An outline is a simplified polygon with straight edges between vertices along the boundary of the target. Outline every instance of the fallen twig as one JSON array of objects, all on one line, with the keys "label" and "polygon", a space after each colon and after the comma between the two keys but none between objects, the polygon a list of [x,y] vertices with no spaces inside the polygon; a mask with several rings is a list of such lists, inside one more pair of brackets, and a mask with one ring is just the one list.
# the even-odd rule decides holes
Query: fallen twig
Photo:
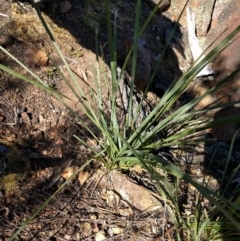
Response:
[{"label": "fallen twig", "polygon": [[10,18],[8,15],[0,13],[0,16],[8,18]]}]

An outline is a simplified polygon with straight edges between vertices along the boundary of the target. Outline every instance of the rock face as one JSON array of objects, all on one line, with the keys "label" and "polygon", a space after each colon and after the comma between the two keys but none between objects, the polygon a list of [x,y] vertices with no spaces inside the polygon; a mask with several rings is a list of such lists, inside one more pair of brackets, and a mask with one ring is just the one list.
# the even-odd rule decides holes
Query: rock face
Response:
[{"label": "rock face", "polygon": [[194,11],[197,16],[196,20],[196,24],[197,36],[200,37],[206,36],[209,28],[211,24],[211,19],[215,0],[191,0],[189,6],[190,4],[190,8],[194,10]]},{"label": "rock face", "polygon": [[[214,4],[215,0],[190,0],[188,4],[189,8],[195,13],[196,17],[196,27],[197,36],[200,37],[206,36],[206,35],[211,24],[212,12],[213,12]],[[176,21],[177,20],[183,8],[187,1],[185,0],[172,0],[171,2],[171,6],[169,10],[174,16]],[[185,11],[184,10],[184,15],[180,20],[180,22],[183,26],[187,26],[185,15]]]},{"label": "rock face", "polygon": [[[203,51],[207,49],[209,51],[215,47],[222,40],[237,27],[240,26],[240,20],[239,11],[240,9],[239,0],[173,0],[169,1],[162,1],[161,5],[161,12],[156,14],[168,20],[173,23],[168,25],[163,25],[164,21],[157,25],[157,36],[161,39],[169,36],[173,28],[174,22],[177,20],[185,5],[194,13],[196,21],[196,36],[198,37],[200,46]],[[216,58],[210,66],[216,74],[214,80],[200,81],[195,83],[188,91],[193,98],[201,96],[210,88],[216,85],[240,66],[240,33],[232,41]],[[188,45],[184,43],[184,39],[188,39],[187,29],[186,10],[185,10],[180,20],[179,31],[180,39],[173,35],[173,40],[170,44],[173,51],[170,55],[175,54],[178,66],[182,72],[186,71],[193,60],[186,49],[190,49]],[[226,85],[213,94],[206,97],[195,107],[199,109],[210,104],[215,103],[225,104],[234,101],[240,100],[240,74],[236,74]],[[146,44],[143,40],[138,47],[138,55],[136,71],[135,84],[138,89],[143,90],[148,83],[151,73],[151,57]],[[227,141],[232,139],[234,133],[240,127],[240,123],[223,127],[215,128],[211,130],[211,134],[218,139]],[[208,114],[209,117],[216,119],[223,117],[229,117],[236,114],[240,114],[240,105],[236,105],[232,108],[221,109],[217,111],[210,111]],[[118,51],[119,62],[123,62],[132,44],[132,39],[125,39],[120,46],[120,51]],[[127,65],[127,71],[131,75],[131,57]],[[158,1],[151,1],[154,7]],[[148,5],[150,0],[146,0]],[[162,70],[166,73],[166,68]],[[173,66],[172,70],[177,68]]]},{"label": "rock face", "polygon": [[[232,0],[227,4],[219,16],[215,21],[215,27],[210,30],[205,42],[205,45],[211,43],[216,39],[217,39],[213,45],[213,47],[219,43],[229,34],[235,29],[240,26],[240,19],[239,12],[240,8],[238,0]],[[214,61],[213,66],[216,73],[216,77],[213,84],[217,84],[218,83],[225,78],[235,71],[240,67],[240,32],[232,40],[230,44],[218,55]],[[219,102],[223,103],[227,103],[240,100],[240,71],[236,75],[231,78],[225,86],[217,91],[215,97]],[[220,139],[231,140],[234,134],[240,127],[240,123],[238,124],[234,124],[212,130],[212,134]],[[240,114],[240,104],[237,104],[233,107],[220,110],[219,112],[215,114],[215,118],[224,117]],[[240,134],[238,138],[240,138]]]},{"label": "rock face", "polygon": [[[239,0],[191,0],[188,5],[195,14],[196,18],[196,32],[204,51],[208,46],[210,51],[212,49],[230,33],[235,29],[240,26],[240,20],[239,11],[240,9]],[[198,83],[192,88],[192,95],[197,97],[201,95],[209,89],[209,88],[214,86],[234,71],[238,69],[240,65],[240,34],[238,34],[231,42],[216,58],[213,62],[213,69],[216,73],[216,76],[214,80],[204,84]],[[234,101],[238,101],[240,98],[240,73],[238,73],[222,88],[218,90],[215,94],[203,99],[203,101],[196,108],[202,108],[202,107],[212,103],[220,103],[225,104]],[[223,127],[215,128],[210,131],[213,136],[222,140],[231,140],[234,134],[240,126],[240,122],[239,124],[230,125]],[[222,109],[217,112],[210,112],[209,115],[216,119],[223,117],[229,117],[236,114],[240,114],[240,104],[236,104],[233,108],[228,108]],[[176,21],[184,5],[187,1],[172,0],[169,11],[172,15],[174,20]],[[185,10],[180,23],[185,27],[187,26]]]}]

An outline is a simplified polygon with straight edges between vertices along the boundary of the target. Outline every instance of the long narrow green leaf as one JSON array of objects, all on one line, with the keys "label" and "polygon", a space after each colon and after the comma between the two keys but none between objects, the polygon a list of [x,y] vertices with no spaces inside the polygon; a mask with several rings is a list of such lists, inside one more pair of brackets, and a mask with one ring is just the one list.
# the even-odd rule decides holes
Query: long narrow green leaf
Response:
[{"label": "long narrow green leaf", "polygon": [[9,52],[1,46],[0,45],[0,50],[2,51],[11,58],[23,68],[31,75],[40,83],[43,85],[47,86],[47,84],[45,83],[35,74],[25,65],[17,59]]},{"label": "long narrow green leaf", "polygon": [[[226,207],[226,205],[231,205],[232,207],[235,203],[231,203],[227,200],[213,191],[199,184],[191,179],[188,175],[183,173],[179,168],[172,164],[167,162],[167,161],[152,154],[147,155],[149,158],[160,162],[161,164],[160,168],[164,169],[166,171],[170,174],[182,179],[188,183],[192,184],[197,190],[201,193],[225,215],[227,219],[229,219],[233,225],[235,225],[238,230],[240,230],[240,223],[230,214],[229,213],[225,207]],[[224,201],[225,205],[219,204],[221,203],[215,200],[215,198]]]},{"label": "long narrow green leaf", "polygon": [[[139,132],[140,134],[146,127],[150,121],[154,118],[156,114],[161,115],[167,110],[166,105],[169,109],[172,105],[172,104],[176,102],[176,98],[180,98],[178,97],[183,93],[185,89],[191,81],[191,77],[199,71],[205,66],[202,65],[206,65],[207,61],[207,60],[211,59],[229,43],[234,36],[240,31],[240,27],[237,27],[235,30],[218,45],[202,60],[194,67],[188,72],[175,84],[171,90],[165,94],[159,103],[154,109],[148,116],[135,131],[129,139],[129,143],[131,143],[135,138],[139,136]],[[125,147],[121,150],[124,151],[126,147]],[[174,98],[173,100],[171,99]]]},{"label": "long narrow green leaf", "polygon": [[135,23],[134,38],[133,49],[133,53],[131,69],[131,76],[130,91],[128,99],[128,112],[126,124],[126,129],[128,133],[131,129],[132,123],[133,125],[131,118],[132,120],[132,115],[133,93],[135,78],[136,67],[137,61],[138,40],[138,36],[139,26],[141,11],[141,0],[137,0],[136,12]]},{"label": "long narrow green leaf", "polygon": [[0,69],[1,69],[6,72],[18,78],[23,80],[40,88],[44,90],[49,92],[59,99],[62,99],[63,97],[67,98],[67,97],[52,89],[52,88],[42,84],[28,77],[21,74],[20,73],[13,70],[1,64],[0,65]]},{"label": "long narrow green leaf", "polygon": [[74,88],[71,88],[71,89],[79,99],[84,107],[85,112],[90,119],[96,123],[96,122],[98,123],[97,127],[100,124],[96,121],[99,120],[98,119],[88,101],[82,101],[83,99],[87,99],[86,98],[82,90],[75,77],[68,64],[56,42],[42,15],[37,4],[33,1],[31,0],[32,3],[37,13],[37,14],[41,21],[47,33],[51,40],[53,45],[57,51],[57,52],[61,58],[71,78],[74,82],[74,83],[77,88],[79,94],[80,92],[80,98],[79,95],[75,92]]},{"label": "long narrow green leaf", "polygon": [[[136,110],[136,114],[134,115],[133,124],[134,124],[137,119],[138,115],[139,112],[142,107],[142,105],[148,91],[152,84],[154,78],[160,65],[162,62],[166,54],[166,52],[169,47],[171,41],[181,18],[184,11],[187,5],[189,0],[187,0],[176,22],[167,40],[160,57],[157,62],[152,73],[148,84],[143,93],[142,99],[141,100]],[[162,2],[162,0],[156,4],[156,5],[154,9],[151,13],[150,15],[145,22],[143,26],[139,32],[138,37],[140,37],[143,33],[145,29],[153,17],[159,6]]]}]

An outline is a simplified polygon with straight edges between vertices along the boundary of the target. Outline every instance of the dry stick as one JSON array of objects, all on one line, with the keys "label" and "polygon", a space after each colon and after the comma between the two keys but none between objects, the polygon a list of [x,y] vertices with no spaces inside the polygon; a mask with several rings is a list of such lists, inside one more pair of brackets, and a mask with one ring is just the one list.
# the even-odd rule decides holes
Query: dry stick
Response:
[{"label": "dry stick", "polygon": [[8,18],[10,18],[8,15],[0,13],[0,16]]},{"label": "dry stick", "polygon": [[16,107],[14,109],[14,122],[12,123],[4,123],[7,125],[15,125],[19,126],[19,124],[21,124],[19,116],[20,112],[19,113],[19,109],[20,108]]}]

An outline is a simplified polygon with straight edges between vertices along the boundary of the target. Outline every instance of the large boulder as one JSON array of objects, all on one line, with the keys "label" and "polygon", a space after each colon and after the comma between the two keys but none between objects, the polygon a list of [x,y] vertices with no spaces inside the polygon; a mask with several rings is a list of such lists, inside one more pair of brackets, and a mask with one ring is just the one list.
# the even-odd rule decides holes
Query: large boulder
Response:
[{"label": "large boulder", "polygon": [[[240,26],[240,18],[239,11],[240,9],[239,0],[191,0],[188,6],[194,13],[196,17],[196,33],[200,41],[201,46],[203,50],[208,49],[209,52],[212,49],[226,37],[230,33],[236,28]],[[240,34],[238,34],[229,44],[224,50],[220,52],[213,62],[213,68],[216,73],[215,80],[208,83],[196,83],[191,90],[192,91],[191,95],[197,97],[201,95],[211,87],[214,86],[234,71],[240,67]],[[240,73],[238,73],[222,88],[217,91],[214,95],[211,95],[204,99],[196,108],[201,108],[212,103],[228,103],[234,101],[238,101],[240,98]],[[240,126],[237,122],[236,124],[212,129],[211,134],[215,137],[224,140],[231,140],[234,134]],[[223,117],[229,117],[235,114],[240,114],[240,105],[236,104],[233,108],[226,108],[213,112],[209,112],[209,116],[217,119]],[[172,0],[169,11],[172,15],[174,20],[176,21],[186,1]],[[180,22],[183,27],[187,28],[186,13],[184,12]]]},{"label": "large boulder", "polygon": [[[212,43],[212,47],[214,47],[230,34],[233,30],[240,26],[240,17],[239,12],[240,8],[238,0],[232,0],[225,3],[225,6],[222,11],[219,15],[217,19],[213,19],[214,26],[209,32],[206,38],[205,43],[206,46]],[[215,85],[235,71],[240,67],[240,32],[232,40],[226,48],[218,55],[214,61],[213,66],[216,73],[216,77],[213,84]],[[222,103],[228,103],[234,101],[239,101],[240,97],[240,71],[235,76],[231,78],[227,84],[222,88],[216,92],[215,98]],[[220,139],[228,140],[232,139],[234,133],[240,128],[240,123],[229,125],[219,128],[213,129],[212,134]],[[224,117],[230,116],[236,114],[240,114],[240,104],[236,104],[233,108],[226,108],[221,110],[215,114],[215,118]]]}]

